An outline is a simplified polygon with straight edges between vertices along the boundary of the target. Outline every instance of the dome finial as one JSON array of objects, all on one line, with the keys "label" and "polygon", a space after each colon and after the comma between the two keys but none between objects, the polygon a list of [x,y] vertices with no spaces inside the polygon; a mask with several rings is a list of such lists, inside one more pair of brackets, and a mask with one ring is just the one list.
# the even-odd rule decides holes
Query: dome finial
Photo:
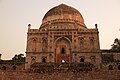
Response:
[{"label": "dome finial", "polygon": [[99,27],[97,26],[99,25],[95,24],[96,29]]},{"label": "dome finial", "polygon": [[32,28],[31,27],[31,24],[28,24],[28,29]]}]

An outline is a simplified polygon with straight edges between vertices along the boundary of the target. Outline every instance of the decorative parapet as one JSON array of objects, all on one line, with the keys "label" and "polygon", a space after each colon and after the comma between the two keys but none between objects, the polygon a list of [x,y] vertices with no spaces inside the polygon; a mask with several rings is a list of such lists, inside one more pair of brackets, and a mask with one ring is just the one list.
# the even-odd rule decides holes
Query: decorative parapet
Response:
[{"label": "decorative parapet", "polygon": [[61,22],[66,23],[66,22],[70,23],[74,23],[82,26],[86,28],[85,24],[80,24],[79,22],[72,19],[58,19],[54,20],[48,21],[42,24],[41,27],[43,27],[47,25],[49,25],[53,23],[56,23],[59,22],[57,23]]}]

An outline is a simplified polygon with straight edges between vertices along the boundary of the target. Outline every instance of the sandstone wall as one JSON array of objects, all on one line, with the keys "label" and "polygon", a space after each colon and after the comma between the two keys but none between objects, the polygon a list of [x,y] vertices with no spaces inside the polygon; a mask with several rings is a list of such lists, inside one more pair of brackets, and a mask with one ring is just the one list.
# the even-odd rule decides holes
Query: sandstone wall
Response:
[{"label": "sandstone wall", "polygon": [[11,71],[0,71],[0,80],[120,80],[120,71],[100,71],[96,72],[90,71],[92,72],[70,72],[72,71],[68,72],[64,71],[60,71],[52,73],[30,73],[23,71],[18,71],[20,72],[16,71],[17,72],[13,71],[15,72]]}]

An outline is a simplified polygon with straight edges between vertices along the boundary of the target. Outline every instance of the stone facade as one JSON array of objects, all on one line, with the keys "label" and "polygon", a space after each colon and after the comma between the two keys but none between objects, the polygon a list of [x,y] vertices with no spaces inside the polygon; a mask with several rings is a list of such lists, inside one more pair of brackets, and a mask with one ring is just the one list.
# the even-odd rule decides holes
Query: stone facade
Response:
[{"label": "stone facade", "polygon": [[[118,52],[107,50],[100,50],[102,51],[102,55],[105,55],[109,57],[111,56],[113,59],[113,61],[109,62],[102,62],[102,70],[120,70],[120,52]],[[102,61],[104,61],[103,59]]]},{"label": "stone facade", "polygon": [[38,74],[40,73],[27,73],[23,71],[19,71],[15,72],[16,71],[12,72],[14,71],[3,72],[5,71],[1,72],[0,73],[0,80],[120,80],[120,71],[109,71],[95,72],[91,72],[87,73],[83,72],[68,72],[66,73],[65,71],[52,73]]},{"label": "stone facade", "polygon": [[36,62],[52,62],[59,63],[64,62],[68,63],[77,62],[75,63],[84,62],[88,62],[92,63],[97,67],[99,67],[101,63],[101,55],[99,41],[99,34],[97,26],[97,24],[96,23],[95,28],[91,29],[88,29],[84,23],[84,20],[81,14],[75,9],[71,7],[64,4],[59,5],[49,10],[45,15],[42,21],[42,23],[39,29],[33,29],[29,28],[31,27],[30,23],[28,26],[29,26],[27,34],[27,42],[26,57],[26,61],[27,63],[25,67],[28,69],[30,68],[30,65]]},{"label": "stone facade", "polygon": [[11,60],[0,60],[0,70],[5,71],[21,71],[25,70],[25,62],[14,62]]},{"label": "stone facade", "polygon": [[[42,23],[39,29],[31,29],[31,24],[28,25],[27,40],[26,53],[26,57],[25,62],[15,62],[11,60],[2,60],[1,57],[1,53],[0,56],[0,80],[120,80],[120,52],[113,52],[109,50],[100,50],[99,39],[99,32],[97,26],[97,24],[95,24],[95,28],[91,29],[88,29],[86,25],[84,24],[84,20],[80,12],[73,8],[64,4],[55,7],[51,9],[47,12],[43,18]],[[109,62],[104,61],[103,56],[103,55],[107,54],[109,59],[113,59]],[[112,54],[112,58],[111,57]]]}]

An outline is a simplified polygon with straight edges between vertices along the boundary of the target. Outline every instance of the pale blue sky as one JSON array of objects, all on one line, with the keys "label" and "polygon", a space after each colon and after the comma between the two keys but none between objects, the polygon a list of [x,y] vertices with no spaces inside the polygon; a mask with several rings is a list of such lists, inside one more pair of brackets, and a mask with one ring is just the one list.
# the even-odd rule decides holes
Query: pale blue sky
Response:
[{"label": "pale blue sky", "polygon": [[27,27],[28,23],[30,23],[32,24],[32,28],[36,28],[38,29],[40,27],[42,19],[46,12],[53,7],[58,5],[62,3],[66,4],[75,8],[80,11],[84,19],[85,23],[88,28],[93,28],[95,27],[94,24],[98,23],[98,27],[100,34],[99,33],[100,41],[100,45],[101,49],[108,49],[112,46],[110,46],[113,42],[115,38],[120,38],[120,0],[0,0],[0,51],[2,54],[2,59],[11,59],[15,54],[20,53],[24,53],[25,55],[26,45],[27,31]]}]

